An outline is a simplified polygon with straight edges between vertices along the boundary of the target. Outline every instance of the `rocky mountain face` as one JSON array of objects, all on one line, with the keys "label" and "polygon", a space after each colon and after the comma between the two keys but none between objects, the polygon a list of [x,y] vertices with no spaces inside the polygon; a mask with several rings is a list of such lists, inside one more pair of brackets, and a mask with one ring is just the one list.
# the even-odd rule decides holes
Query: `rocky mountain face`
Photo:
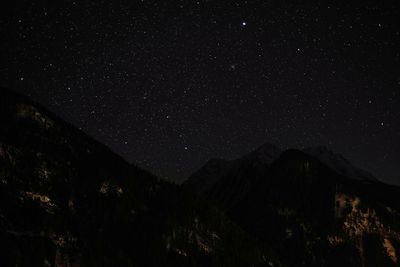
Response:
[{"label": "rocky mountain face", "polygon": [[[259,241],[261,246],[270,247],[289,266],[400,266],[400,188],[382,183],[369,174],[354,167],[349,161],[325,148],[307,149],[303,151],[289,150],[281,153],[271,145],[266,153],[272,155],[267,161],[259,161],[258,149],[248,156],[232,161],[212,160],[188,179],[184,186],[205,196],[226,212],[230,218]],[[261,156],[265,154],[265,149],[261,149]]]},{"label": "rocky mountain face", "polygon": [[0,201],[0,266],[282,266],[268,249],[258,246],[255,240],[220,211],[208,202],[184,189],[161,180],[145,171],[126,162],[107,148],[26,98],[2,89],[0,93]]}]

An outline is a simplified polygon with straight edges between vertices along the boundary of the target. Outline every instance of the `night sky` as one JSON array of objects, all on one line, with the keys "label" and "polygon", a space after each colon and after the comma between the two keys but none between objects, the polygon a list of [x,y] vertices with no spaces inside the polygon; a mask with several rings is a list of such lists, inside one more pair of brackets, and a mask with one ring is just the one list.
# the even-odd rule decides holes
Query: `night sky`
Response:
[{"label": "night sky", "polygon": [[51,1],[52,5],[45,5],[43,1],[31,1],[9,8],[2,7],[0,22],[1,28],[0,84],[29,96],[106,145],[129,161],[174,181],[181,181],[210,158],[219,157],[231,159],[242,155],[266,142],[274,143],[284,149],[323,145],[342,154],[360,167],[368,170],[383,181],[400,184],[400,25],[400,3],[385,1],[364,2],[358,6],[352,1],[258,1],[165,1],[99,1],[93,2]]}]

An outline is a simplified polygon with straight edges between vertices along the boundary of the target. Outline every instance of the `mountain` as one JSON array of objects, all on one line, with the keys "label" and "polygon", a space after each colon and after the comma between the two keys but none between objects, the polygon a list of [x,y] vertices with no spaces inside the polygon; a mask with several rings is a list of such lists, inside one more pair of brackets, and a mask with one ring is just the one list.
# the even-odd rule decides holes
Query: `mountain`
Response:
[{"label": "mountain", "polygon": [[[233,161],[220,160],[211,168],[209,163],[194,174],[183,185],[213,201],[227,213],[229,217],[255,238],[264,246],[273,248],[275,253],[290,266],[400,266],[400,188],[382,183],[367,173],[358,169],[342,157],[322,148],[301,150],[290,149],[281,153],[274,149],[266,151],[276,151],[270,159],[262,163],[257,156],[253,157],[246,156]],[[208,184],[211,176],[212,186]],[[250,154],[255,156],[258,150]],[[205,189],[203,183],[209,185]]]},{"label": "mountain", "polygon": [[[223,209],[228,210],[240,202],[261,176],[263,176],[266,168],[283,152],[277,147],[271,144],[267,143],[241,158],[235,160],[211,159],[200,169],[196,172],[184,183],[184,187],[188,187],[201,194],[206,195],[211,195],[213,200],[217,199],[218,205],[223,207]],[[225,186],[228,182],[229,186]],[[245,179],[242,177],[248,177]]]},{"label": "mountain", "polygon": [[400,266],[400,188],[382,183],[368,173],[356,167],[343,157],[322,147],[282,151],[274,145],[266,144],[238,159],[233,160],[213,159],[195,173],[181,186],[171,184],[127,162],[106,147],[27,98],[1,88],[0,96],[0,266],[7,266],[241,266]]},{"label": "mountain", "polygon": [[219,210],[201,197],[194,195],[186,189],[159,179],[151,174],[125,161],[106,147],[57,117],[39,105],[20,95],[1,88],[0,93],[0,242],[1,249],[0,266],[282,266],[267,247],[260,247],[252,237],[233,222]]},{"label": "mountain", "polygon": [[321,146],[317,147],[313,147],[307,148],[302,151],[313,156],[319,159],[319,160],[327,165],[338,173],[352,179],[368,182],[376,182],[378,181],[373,175],[366,171],[356,167],[348,160],[341,155],[330,151],[327,147]]}]

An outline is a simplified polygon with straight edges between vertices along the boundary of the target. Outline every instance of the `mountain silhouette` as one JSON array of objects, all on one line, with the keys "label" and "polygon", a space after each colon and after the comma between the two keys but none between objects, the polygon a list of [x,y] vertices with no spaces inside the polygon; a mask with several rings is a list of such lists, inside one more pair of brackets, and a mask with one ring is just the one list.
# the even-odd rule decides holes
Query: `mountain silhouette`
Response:
[{"label": "mountain silhouette", "polygon": [[211,159],[181,186],[169,183],[127,162],[108,148],[27,98],[5,89],[0,89],[0,224],[1,266],[239,266],[400,266],[400,187],[384,184],[367,172],[359,169],[342,156],[324,147],[282,150],[272,144],[266,144],[236,160]]},{"label": "mountain silhouette", "polygon": [[[271,247],[288,266],[399,266],[400,232],[400,188],[382,183],[368,173],[353,166],[349,161],[325,148],[310,148],[303,151],[292,149],[280,153],[270,145],[266,153],[263,147],[241,158],[230,161],[221,160],[209,162],[190,177],[183,186],[204,195],[227,213],[229,217],[260,242],[261,246]],[[259,160],[259,155],[272,155],[264,163]]]},{"label": "mountain silhouette", "polygon": [[0,96],[0,224],[1,266],[271,266],[280,266],[279,261],[265,249],[258,247],[254,239],[208,202],[178,186],[159,179],[151,174],[125,161],[106,147],[26,98],[2,88]]}]

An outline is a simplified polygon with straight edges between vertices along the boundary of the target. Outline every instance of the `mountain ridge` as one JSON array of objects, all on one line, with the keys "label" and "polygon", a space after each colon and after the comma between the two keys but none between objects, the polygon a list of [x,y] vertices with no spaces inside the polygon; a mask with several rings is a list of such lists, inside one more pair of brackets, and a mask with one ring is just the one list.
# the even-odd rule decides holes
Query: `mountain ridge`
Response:
[{"label": "mountain ridge", "polygon": [[370,177],[341,156],[324,148],[281,150],[274,145],[267,143],[237,159],[232,160],[212,159],[181,186],[169,183],[128,162],[108,148],[28,99],[13,92],[0,90],[0,244],[3,248],[0,262],[6,266],[241,266],[360,266],[400,266],[400,187],[388,185]]},{"label": "mountain ridge", "polygon": [[[317,146],[309,147],[298,150],[316,158],[334,170],[343,175],[353,179],[362,180],[369,182],[373,181],[375,182],[380,181],[368,171],[358,168],[342,155],[334,152],[326,146],[319,145]],[[209,169],[210,166],[216,167],[220,162],[220,165],[232,165],[235,161],[236,165],[240,160],[254,160],[262,164],[270,164],[280,156],[284,151],[275,145],[270,143],[266,143],[239,158],[231,160],[227,160],[222,158],[212,158],[205,163],[202,167],[194,172],[189,176],[188,180],[194,176],[199,176],[198,172],[202,172],[204,167]],[[296,149],[296,148],[290,148],[287,150]]]},{"label": "mountain ridge", "polygon": [[167,182],[127,162],[108,148],[28,99],[13,92],[0,90],[0,244],[3,248],[0,259],[1,265],[9,266],[192,266],[267,266],[271,263],[280,267],[279,260],[257,244],[250,236],[211,204],[177,186]]},{"label": "mountain ridge", "polygon": [[[298,149],[289,149],[280,154],[278,158],[269,164],[259,165],[256,159],[248,162],[246,156],[236,161],[235,171],[224,176],[214,178],[214,186],[200,193],[213,201],[244,229],[266,246],[273,246],[280,257],[289,258],[288,266],[400,266],[397,257],[400,250],[400,212],[400,187],[385,184],[377,180],[368,179],[364,180],[346,176],[346,172],[333,168],[316,157]],[[186,185],[196,191],[197,184],[202,182],[202,176],[190,177]],[[240,186],[249,180],[253,183],[248,187]],[[203,176],[206,181],[208,176]]]}]

